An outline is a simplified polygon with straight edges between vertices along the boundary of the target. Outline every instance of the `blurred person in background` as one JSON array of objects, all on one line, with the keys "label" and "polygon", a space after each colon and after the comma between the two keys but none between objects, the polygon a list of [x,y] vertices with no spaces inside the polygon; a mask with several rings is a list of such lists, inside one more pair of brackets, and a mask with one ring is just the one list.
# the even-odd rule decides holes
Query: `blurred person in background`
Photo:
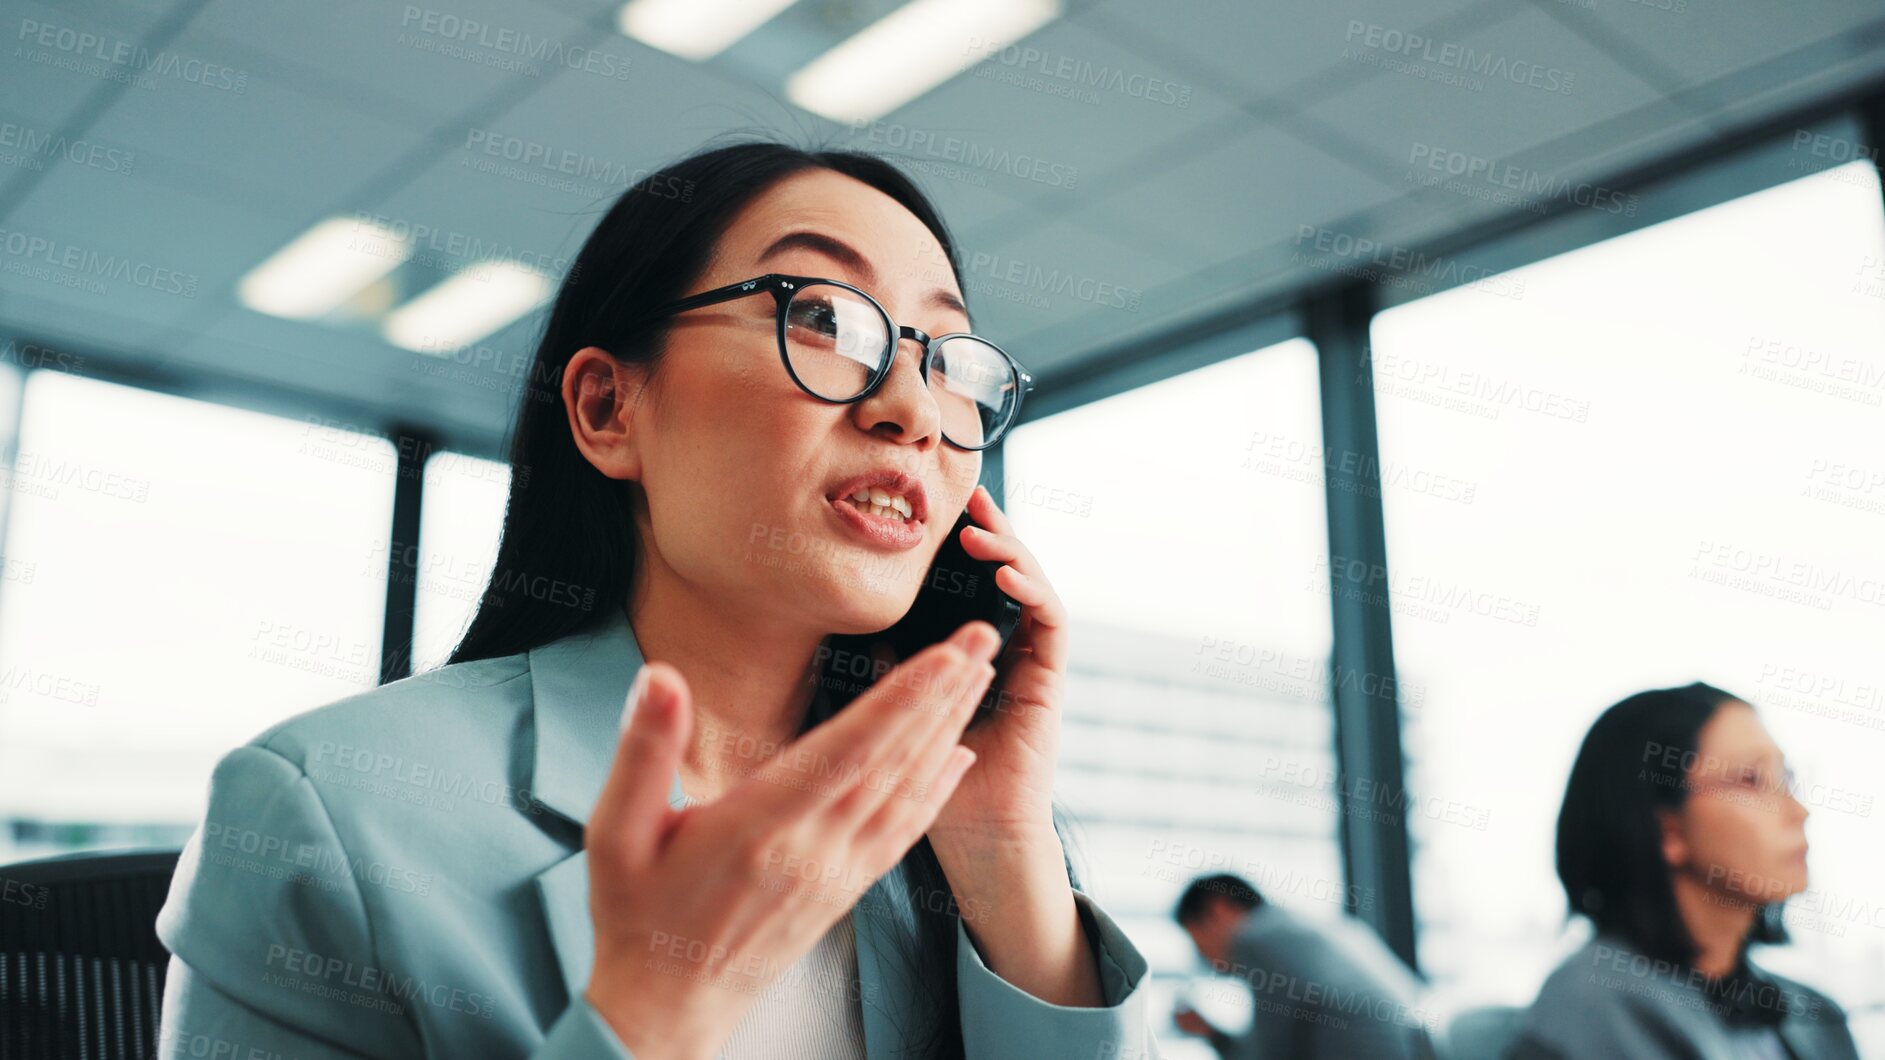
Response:
[{"label": "blurred person in background", "polygon": [[1796,798],[1783,754],[1748,702],[1699,682],[1634,694],[1606,710],[1591,727],[1573,764],[1557,828],[1557,868],[1572,911],[1590,919],[1596,935],[1549,976],[1527,1014],[1509,1060],[1857,1060],[1856,1048],[1840,1007],[1809,987],[1757,968],[1748,958],[1749,944],[1786,942],[1781,903],[1808,887],[1806,809]]},{"label": "blurred person in background", "polygon": [[1386,1060],[1429,1060],[1434,1054],[1428,1029],[1418,1007],[1420,981],[1370,930],[1345,923],[1324,928],[1263,899],[1249,882],[1233,874],[1218,874],[1193,880],[1181,896],[1174,915],[1205,960],[1219,973],[1241,980],[1254,994],[1254,1017],[1248,1033],[1235,1037],[1211,1025],[1197,1011],[1182,1009],[1173,1016],[1180,1030],[1206,1038],[1225,1060],[1333,1060],[1365,1057]]}]

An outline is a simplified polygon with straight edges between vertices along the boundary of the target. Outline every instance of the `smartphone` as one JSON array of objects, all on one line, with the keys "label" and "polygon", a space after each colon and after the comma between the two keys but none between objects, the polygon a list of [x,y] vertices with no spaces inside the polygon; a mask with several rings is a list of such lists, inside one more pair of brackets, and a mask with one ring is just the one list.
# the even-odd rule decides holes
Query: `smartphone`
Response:
[{"label": "smartphone", "polygon": [[[892,667],[929,646],[947,639],[970,621],[980,619],[991,623],[1001,640],[994,658],[999,660],[1020,620],[1022,606],[996,586],[995,572],[1003,563],[972,558],[960,542],[963,530],[974,523],[965,509],[943,542],[908,613],[887,629],[868,634],[832,634],[824,643],[820,682],[835,713],[877,682]],[[1000,698],[1003,675],[998,671],[969,725],[973,726],[994,712]]]}]

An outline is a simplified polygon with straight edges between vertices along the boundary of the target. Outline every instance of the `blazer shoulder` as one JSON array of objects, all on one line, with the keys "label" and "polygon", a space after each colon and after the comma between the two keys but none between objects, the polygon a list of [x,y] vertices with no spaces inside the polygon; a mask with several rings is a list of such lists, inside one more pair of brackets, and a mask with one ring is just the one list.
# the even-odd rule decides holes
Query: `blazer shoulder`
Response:
[{"label": "blazer shoulder", "polygon": [[1774,984],[1782,995],[1774,1002],[1786,1011],[1788,1019],[1803,1024],[1836,1029],[1835,1034],[1849,1034],[1848,1013],[1828,994],[1802,982],[1774,972],[1761,965],[1755,965],[1760,975]]},{"label": "blazer shoulder", "polygon": [[268,750],[302,767],[343,745],[371,753],[376,749],[422,745],[449,750],[452,741],[469,733],[511,733],[518,714],[532,705],[527,653],[443,665],[294,714],[257,733],[247,745]]},{"label": "blazer shoulder", "polygon": [[1801,1001],[1809,1002],[1815,1008],[1831,1017],[1844,1021],[1847,1014],[1829,995],[1803,982],[1774,972],[1760,964],[1758,970],[1760,975],[1766,978]]},{"label": "blazer shoulder", "polygon": [[[1539,990],[1533,1008],[1548,1007],[1562,1012],[1576,1010],[1585,1014],[1626,1004],[1630,996],[1625,983],[1611,979],[1605,966],[1613,949],[1600,940],[1592,939],[1567,956],[1549,973]],[[1628,975],[1627,965],[1617,972],[1618,976]]]},{"label": "blazer shoulder", "polygon": [[1630,988],[1646,985],[1633,981],[1627,969],[1619,972],[1606,967],[1610,947],[1593,939],[1565,958],[1546,978],[1523,1018],[1524,1031],[1535,1047],[1551,1046],[1563,1050],[1575,1043],[1591,1048],[1620,1048],[1627,1035],[1625,1028],[1646,1018],[1638,992]]}]

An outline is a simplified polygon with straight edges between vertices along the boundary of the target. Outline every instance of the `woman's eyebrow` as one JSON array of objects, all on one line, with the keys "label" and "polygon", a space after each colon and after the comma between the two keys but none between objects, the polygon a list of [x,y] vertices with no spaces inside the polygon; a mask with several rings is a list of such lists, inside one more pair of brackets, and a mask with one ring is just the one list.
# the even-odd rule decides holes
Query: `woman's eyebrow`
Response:
[{"label": "woman's eyebrow", "polygon": [[1773,750],[1756,750],[1736,756],[1731,756],[1726,763],[1728,768],[1732,770],[1766,769],[1778,772],[1784,770],[1786,765],[1783,753]]},{"label": "woman's eyebrow", "polygon": [[[867,258],[847,243],[823,233],[807,230],[786,233],[775,240],[757,258],[760,263],[789,249],[803,249],[822,254],[843,264],[862,278],[867,289],[881,287],[881,278]],[[967,307],[956,295],[942,288],[933,288],[925,298],[926,303],[942,309],[959,312],[968,317]]]}]

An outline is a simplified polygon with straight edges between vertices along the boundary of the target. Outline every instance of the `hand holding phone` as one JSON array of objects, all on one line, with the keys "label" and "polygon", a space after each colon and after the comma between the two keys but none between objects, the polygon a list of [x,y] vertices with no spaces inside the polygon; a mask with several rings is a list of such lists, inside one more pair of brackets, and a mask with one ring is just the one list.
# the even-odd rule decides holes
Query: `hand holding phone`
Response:
[{"label": "hand holding phone", "polygon": [[[965,508],[940,547],[908,612],[888,629],[869,634],[835,634],[827,639],[820,679],[835,713],[877,681],[890,667],[955,634],[966,623],[979,619],[993,624],[1001,641],[994,657],[998,660],[1020,621],[1022,606],[996,586],[995,571],[1003,564],[971,558],[960,541],[964,528],[975,524]],[[1002,675],[999,669],[969,725],[980,723],[1000,701]]]}]

